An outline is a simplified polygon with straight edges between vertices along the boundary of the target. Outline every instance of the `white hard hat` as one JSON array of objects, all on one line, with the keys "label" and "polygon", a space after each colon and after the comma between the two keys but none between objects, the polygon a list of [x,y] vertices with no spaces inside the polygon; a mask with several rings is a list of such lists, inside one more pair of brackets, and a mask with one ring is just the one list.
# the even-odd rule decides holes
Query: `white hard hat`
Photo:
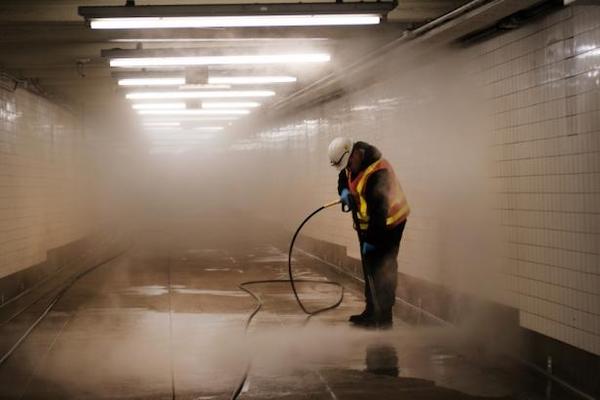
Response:
[{"label": "white hard hat", "polygon": [[352,140],[348,138],[341,137],[337,137],[330,142],[328,149],[328,153],[330,164],[340,171],[346,167],[354,144]]}]

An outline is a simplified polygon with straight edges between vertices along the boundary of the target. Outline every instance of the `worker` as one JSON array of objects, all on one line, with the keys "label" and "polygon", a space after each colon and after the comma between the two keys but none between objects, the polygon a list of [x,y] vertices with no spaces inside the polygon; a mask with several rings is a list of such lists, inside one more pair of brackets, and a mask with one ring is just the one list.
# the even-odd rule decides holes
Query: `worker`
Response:
[{"label": "worker", "polygon": [[349,320],[355,325],[362,327],[390,328],[393,324],[392,309],[395,302],[395,295],[397,284],[397,257],[402,236],[409,213],[408,203],[390,163],[383,158],[381,152],[375,147],[365,142],[358,141],[354,143],[350,138],[337,137],[329,144],[328,155],[332,166],[336,167],[339,172],[338,181],[338,191],[342,203],[342,207],[353,212],[355,224],[359,239],[365,285],[364,291],[366,303],[364,311],[360,314],[351,316]]}]

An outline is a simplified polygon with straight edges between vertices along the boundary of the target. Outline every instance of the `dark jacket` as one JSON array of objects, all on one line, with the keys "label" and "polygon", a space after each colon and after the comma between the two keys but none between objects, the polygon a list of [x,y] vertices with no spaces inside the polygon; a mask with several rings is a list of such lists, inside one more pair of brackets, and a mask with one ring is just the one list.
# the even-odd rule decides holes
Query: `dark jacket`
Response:
[{"label": "dark jacket", "polygon": [[[375,245],[386,243],[389,238],[386,222],[389,206],[387,196],[384,194],[389,192],[389,188],[394,185],[393,178],[387,170],[382,169],[375,172],[368,178],[365,190],[365,196],[369,217],[369,223],[367,231],[362,233],[362,240]],[[358,149],[364,149],[364,159],[360,166],[360,171],[364,170],[374,162],[380,159],[382,156],[381,152],[375,147],[367,143],[359,141],[355,143],[353,150]],[[340,173],[338,177],[338,194],[344,189],[348,189],[348,182],[345,168]]]}]

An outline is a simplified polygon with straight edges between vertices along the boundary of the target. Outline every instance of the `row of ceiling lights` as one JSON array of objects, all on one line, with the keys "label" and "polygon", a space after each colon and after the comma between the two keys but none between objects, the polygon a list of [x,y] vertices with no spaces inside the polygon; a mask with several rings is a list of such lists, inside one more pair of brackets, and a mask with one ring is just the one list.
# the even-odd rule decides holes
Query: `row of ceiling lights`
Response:
[{"label": "row of ceiling lights", "polygon": [[[207,78],[207,83],[210,85],[247,85],[264,84],[287,83],[292,83],[297,81],[296,77],[290,76],[212,76]],[[186,85],[186,79],[183,75],[177,77],[151,78],[129,78],[119,79],[117,83],[121,86],[161,86]]]},{"label": "row of ceiling lights", "polygon": [[[354,3],[333,3],[249,5],[215,5],[135,6],[131,0],[126,6],[79,7],[79,12],[93,29],[168,29],[191,28],[274,27],[373,25],[380,23],[381,18],[395,6],[396,2]],[[289,84],[297,81],[296,77],[287,75],[225,76],[209,75],[204,82],[188,83],[184,74],[171,74],[159,77],[138,76],[119,79],[118,85],[125,88],[155,87],[175,89],[157,91],[139,90],[126,93],[125,98],[136,102],[131,105],[142,116],[178,117],[177,120],[162,119],[144,123],[145,128],[176,129],[188,118],[218,121],[232,120],[247,114],[262,104],[255,100],[275,96],[274,90],[258,90],[257,85]],[[154,51],[152,56],[127,57],[121,56],[110,58],[109,67],[122,70],[130,68],[155,70],[176,68],[180,69],[216,66],[253,66],[328,63],[332,57],[326,53],[242,54],[228,55],[160,55],[160,51]],[[202,99],[200,107],[189,108],[184,100]],[[238,90],[237,85],[253,85],[252,90]],[[208,131],[222,130],[224,126],[207,126]]]}]

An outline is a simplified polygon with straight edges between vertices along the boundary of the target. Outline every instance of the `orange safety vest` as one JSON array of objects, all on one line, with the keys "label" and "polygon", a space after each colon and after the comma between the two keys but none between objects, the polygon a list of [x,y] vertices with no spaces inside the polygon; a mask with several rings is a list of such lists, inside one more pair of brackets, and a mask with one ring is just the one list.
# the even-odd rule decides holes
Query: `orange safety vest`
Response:
[{"label": "orange safety vest", "polygon": [[390,229],[398,225],[402,222],[407,219],[410,211],[406,198],[391,166],[385,159],[380,159],[372,164],[362,171],[353,179],[349,170],[346,171],[348,179],[348,186],[355,199],[355,203],[358,207],[357,214],[360,230],[367,230],[369,221],[368,205],[364,196],[368,178],[375,172],[384,169],[388,170],[394,183],[390,191],[386,194],[389,206],[388,213],[386,220],[386,227]]}]

